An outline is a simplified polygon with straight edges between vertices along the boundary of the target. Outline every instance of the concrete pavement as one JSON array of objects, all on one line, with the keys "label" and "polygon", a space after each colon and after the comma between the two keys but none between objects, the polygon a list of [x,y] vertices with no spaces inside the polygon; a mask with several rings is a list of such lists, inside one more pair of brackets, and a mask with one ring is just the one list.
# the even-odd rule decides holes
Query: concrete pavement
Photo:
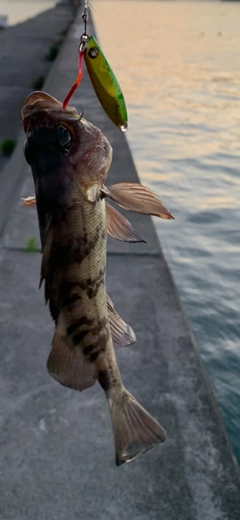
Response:
[{"label": "concrete pavement", "polygon": [[21,173],[25,166],[21,151],[23,138],[20,132],[21,120],[20,111],[26,97],[32,89],[32,82],[41,76],[46,77],[52,67],[53,62],[46,60],[45,57],[52,45],[60,45],[64,38],[64,34],[73,20],[76,9],[74,5],[74,0],[69,0],[57,3],[55,8],[46,11],[31,19],[5,30],[0,31],[0,94],[1,98],[0,109],[0,144],[6,139],[17,139],[18,152],[11,158],[12,164],[9,168],[9,159],[0,153],[0,236],[5,223],[11,201],[22,181]]},{"label": "concrete pavement", "polygon": [[[1,396],[0,401],[1,444],[0,449],[0,520],[180,520],[240,520],[240,474],[187,320],[184,314],[178,294],[158,241],[151,218],[128,213],[128,217],[136,228],[148,240],[148,244],[124,244],[110,240],[107,268],[107,288],[119,313],[135,329],[138,343],[125,349],[118,349],[117,354],[124,384],[161,423],[167,429],[168,439],[163,445],[120,468],[115,468],[113,441],[108,407],[99,384],[80,394],[61,387],[48,374],[45,367],[53,332],[53,325],[44,302],[43,291],[38,289],[39,274],[41,258],[39,253],[26,253],[26,243],[30,237],[39,237],[35,208],[23,208],[19,198],[34,193],[31,176],[19,145],[4,174],[5,184],[16,176],[20,180],[16,186],[12,181],[8,217],[2,231],[0,258],[0,350],[1,354],[0,377]],[[85,105],[85,117],[101,128],[111,142],[114,152],[113,163],[109,175],[109,183],[138,180],[131,154],[124,135],[109,122],[98,103],[85,72],[83,81],[72,102],[80,110]],[[82,26],[81,9],[44,86],[46,91],[62,100],[76,77],[76,50]],[[0,188],[0,209],[3,203],[2,192]],[[174,223],[168,221],[169,231]]]},{"label": "concrete pavement", "polygon": [[[73,0],[67,0],[69,1],[60,3],[54,8],[48,10],[33,18],[5,30],[0,30],[0,96],[1,100],[0,107],[0,144],[5,138],[17,139],[21,123],[20,116],[20,110],[24,100],[27,95],[32,88],[31,84],[41,76],[46,77],[53,63],[45,59],[52,45],[60,45],[64,37],[63,33],[68,30],[69,25],[73,19],[75,9],[73,5]],[[7,161],[0,153],[0,171]]]}]

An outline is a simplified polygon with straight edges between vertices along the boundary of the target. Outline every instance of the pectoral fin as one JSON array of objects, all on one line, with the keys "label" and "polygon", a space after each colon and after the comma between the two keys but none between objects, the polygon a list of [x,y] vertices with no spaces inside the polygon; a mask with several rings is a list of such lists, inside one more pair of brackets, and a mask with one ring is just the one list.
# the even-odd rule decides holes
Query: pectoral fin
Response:
[{"label": "pectoral fin", "polygon": [[103,187],[102,191],[105,196],[108,196],[119,204],[123,208],[137,213],[153,215],[166,219],[174,219],[173,215],[172,215],[154,193],[148,188],[139,184],[135,183],[119,183],[108,187]]},{"label": "pectoral fin", "polygon": [[128,220],[122,215],[114,208],[106,202],[107,227],[107,231],[109,235],[116,239],[121,241],[132,242],[146,242],[142,236],[137,232],[134,229]]},{"label": "pectoral fin", "polygon": [[75,390],[81,391],[95,384],[97,376],[97,371],[94,364],[90,363],[84,356],[82,349],[73,345],[66,333],[66,328],[64,324],[64,320],[60,315],[58,324],[56,328],[52,343],[52,349],[47,362],[47,367],[49,374],[62,385]]},{"label": "pectoral fin", "polygon": [[132,344],[136,341],[136,336],[132,328],[126,323],[122,319],[116,311],[112,302],[109,296],[107,294],[107,302],[108,316],[113,343],[117,346],[128,346]]},{"label": "pectoral fin", "polygon": [[26,198],[22,198],[19,200],[23,201],[24,205],[29,207],[32,206],[36,206],[36,197],[34,196],[30,196]]}]

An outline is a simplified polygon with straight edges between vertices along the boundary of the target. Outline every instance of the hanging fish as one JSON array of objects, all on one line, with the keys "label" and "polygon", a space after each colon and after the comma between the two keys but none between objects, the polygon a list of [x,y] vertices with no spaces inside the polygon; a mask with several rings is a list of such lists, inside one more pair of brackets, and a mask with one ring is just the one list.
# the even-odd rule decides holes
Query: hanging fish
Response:
[{"label": "hanging fish", "polygon": [[[97,379],[106,394],[111,414],[115,443],[117,465],[127,462],[165,440],[165,432],[158,422],[147,412],[123,386],[113,347],[113,338],[116,344],[125,345],[135,341],[134,332],[119,316],[106,292],[105,282],[107,226],[111,231],[112,236],[122,234],[127,240],[131,236],[133,227],[129,229],[127,219],[114,223],[113,210],[106,210],[105,198],[108,194],[104,184],[112,159],[112,150],[108,141],[99,129],[79,116],[73,107],[63,108],[61,103],[44,92],[35,92],[28,97],[22,111],[23,124],[26,135],[25,156],[32,169],[36,195],[36,200],[42,248],[41,282],[45,283],[45,294],[55,326],[51,352],[46,365],[51,376],[64,386],[81,391],[93,385]],[[136,199],[135,210],[146,204],[148,214],[151,210],[151,193],[141,204],[141,197],[136,188],[129,187],[128,196],[124,198],[123,190],[116,185],[107,189],[113,192],[113,199],[118,200],[119,192],[121,205],[129,208],[132,191],[132,201]],[[167,212],[159,200],[159,214]],[[26,205],[32,205],[36,201],[27,199]],[[156,214],[156,196],[152,200]]]}]

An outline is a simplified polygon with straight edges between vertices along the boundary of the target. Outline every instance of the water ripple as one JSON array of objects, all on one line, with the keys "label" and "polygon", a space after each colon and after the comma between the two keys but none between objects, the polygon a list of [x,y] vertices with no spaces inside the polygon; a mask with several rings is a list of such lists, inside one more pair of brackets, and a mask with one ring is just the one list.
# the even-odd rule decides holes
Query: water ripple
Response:
[{"label": "water ripple", "polygon": [[[123,10],[121,1],[115,0],[113,13],[109,12],[109,3],[99,0],[97,22],[101,41],[116,72],[125,94],[129,110],[129,127],[128,138],[142,182],[155,190],[177,219],[171,222],[164,222],[154,219],[164,252],[170,265],[208,373],[210,378],[237,456],[240,462],[240,387],[239,376],[240,358],[239,337],[240,219],[240,84],[239,59],[240,37],[239,26],[240,4],[236,2],[226,7],[220,2],[137,2],[125,2]],[[108,21],[108,32],[104,30]],[[124,39],[121,33],[124,25]]]}]

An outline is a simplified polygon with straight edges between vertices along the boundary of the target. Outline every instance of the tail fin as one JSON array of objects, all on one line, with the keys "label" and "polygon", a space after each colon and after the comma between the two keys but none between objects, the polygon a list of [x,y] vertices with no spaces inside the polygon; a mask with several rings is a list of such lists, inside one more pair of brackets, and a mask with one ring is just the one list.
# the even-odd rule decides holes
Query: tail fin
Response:
[{"label": "tail fin", "polygon": [[136,400],[124,387],[117,394],[116,390],[109,395],[109,403],[114,433],[116,456],[116,462],[117,466],[132,460],[138,455],[147,451],[165,440],[166,436],[165,430],[159,424]]}]

